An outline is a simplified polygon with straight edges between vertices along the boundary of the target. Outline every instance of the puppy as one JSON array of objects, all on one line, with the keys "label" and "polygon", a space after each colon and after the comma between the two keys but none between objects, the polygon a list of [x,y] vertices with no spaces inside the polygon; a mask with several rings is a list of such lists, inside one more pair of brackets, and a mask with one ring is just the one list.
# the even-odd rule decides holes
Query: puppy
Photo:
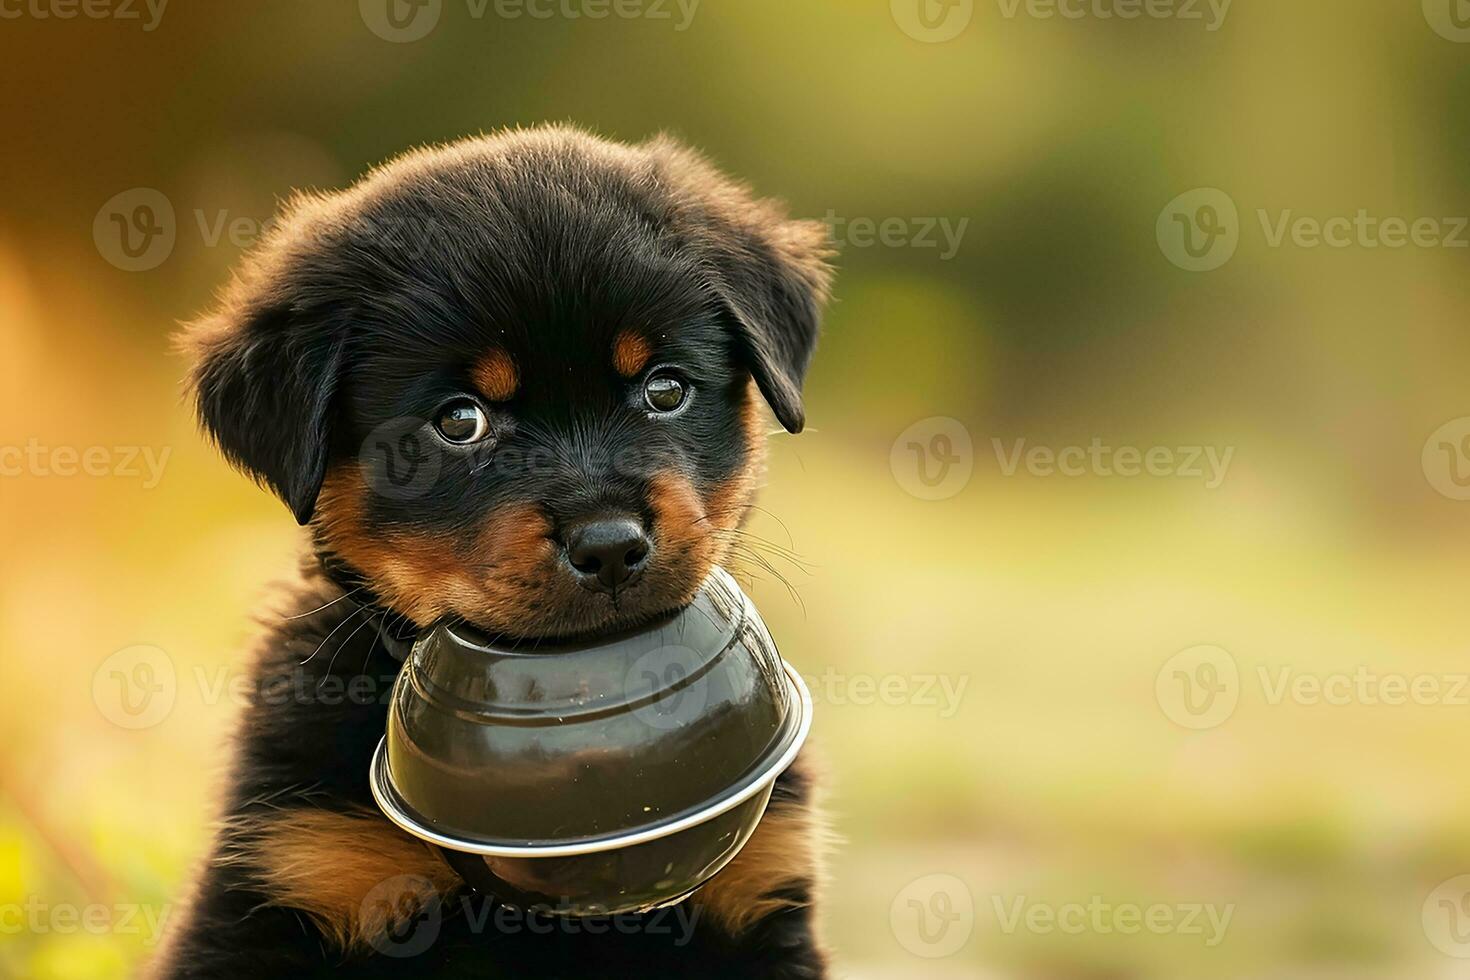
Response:
[{"label": "puppy", "polygon": [[687,603],[711,568],[730,557],[762,467],[763,403],[790,433],[803,429],[802,389],[830,279],[828,238],[822,224],[794,221],[668,138],[627,147],[554,126],[483,137],[405,155],[341,193],[298,197],[209,314],[184,334],[195,363],[190,385],[203,426],[230,461],[274,491],[309,531],[310,545],[286,607],[265,624],[216,842],[154,972],[166,978],[356,976],[477,977],[824,977],[825,959],[812,925],[822,832],[809,773],[800,761],[780,778],[764,821],[738,858],[681,907],[612,921],[539,920],[473,894],[435,852],[378,815],[368,787],[369,759],[385,727],[387,693],[413,631],[448,617],[527,643],[626,628]]}]

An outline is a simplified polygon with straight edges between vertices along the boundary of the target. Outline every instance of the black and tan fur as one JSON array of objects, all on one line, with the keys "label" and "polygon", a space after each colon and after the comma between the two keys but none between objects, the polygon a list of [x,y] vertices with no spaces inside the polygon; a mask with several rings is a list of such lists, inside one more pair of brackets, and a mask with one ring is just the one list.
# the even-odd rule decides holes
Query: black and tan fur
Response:
[{"label": "black and tan fur", "polygon": [[[823,832],[808,765],[801,760],[780,779],[764,822],[737,859],[691,899],[680,930],[635,917],[601,929],[495,923],[435,851],[394,828],[372,806],[367,763],[383,730],[398,638],[443,618],[460,618],[520,643],[626,627],[686,603],[711,567],[730,560],[762,466],[763,401],[790,432],[803,428],[802,386],[829,278],[825,229],[789,218],[666,138],[629,148],[558,126],[480,138],[409,154],[339,194],[299,197],[226,292],[218,309],[185,333],[195,364],[191,386],[205,427],[227,457],[276,492],[310,533],[298,583],[264,624],[217,838],[153,973],[168,978],[263,976],[823,977],[826,962],[813,926]],[[590,515],[622,514],[646,529],[651,555],[621,591],[598,592],[567,571],[566,529]],[[436,441],[434,416],[448,401],[469,398],[492,426],[473,448]],[[653,413],[639,395],[651,372],[674,372],[689,394],[676,413]],[[433,477],[385,487],[377,454],[398,452]],[[433,940],[405,960],[391,943],[432,911]]]}]

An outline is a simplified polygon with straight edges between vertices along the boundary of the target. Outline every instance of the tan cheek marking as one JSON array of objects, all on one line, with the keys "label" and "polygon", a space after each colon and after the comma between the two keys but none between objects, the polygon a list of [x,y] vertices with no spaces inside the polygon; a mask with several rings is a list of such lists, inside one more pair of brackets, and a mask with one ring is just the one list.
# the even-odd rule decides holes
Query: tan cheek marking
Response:
[{"label": "tan cheek marking", "polygon": [[644,586],[653,591],[659,591],[677,602],[689,602],[705,575],[721,556],[721,536],[712,533],[707,513],[696,489],[687,477],[674,470],[657,473],[650,481],[647,500],[653,512],[654,546],[655,560]]},{"label": "tan cheek marking", "polygon": [[660,549],[672,546],[695,549],[706,543],[708,538],[708,515],[696,489],[690,480],[680,472],[670,470],[656,474],[649,482],[649,501],[655,516],[655,526]]},{"label": "tan cheek marking", "polygon": [[518,371],[513,360],[509,354],[500,348],[493,348],[472,369],[471,376],[483,395],[491,401],[505,401],[513,397],[518,388],[519,378]]},{"label": "tan cheek marking", "polygon": [[555,548],[548,536],[552,524],[537,504],[522,503],[499,506],[489,513],[477,540],[476,553],[483,557],[487,580],[476,612],[483,620],[512,629],[537,620],[542,607],[568,602],[576,597],[574,584],[554,574]]},{"label": "tan cheek marking", "polygon": [[645,338],[629,329],[624,329],[617,334],[613,346],[613,364],[618,373],[626,378],[632,378],[642,371],[652,356],[651,346]]},{"label": "tan cheek marking", "polygon": [[365,518],[368,489],[359,467],[347,463],[329,472],[318,498],[316,524],[323,544],[364,574],[382,600],[420,624],[426,624],[452,612],[489,625],[510,629],[537,621],[538,609],[577,598],[574,585],[551,574],[556,549],[546,535],[552,527],[538,505],[528,503],[499,506],[485,517],[482,530],[470,541],[370,526]]},{"label": "tan cheek marking", "polygon": [[349,462],[332,470],[325,479],[318,498],[316,526],[324,544],[367,576],[383,600],[421,624],[429,623],[450,611],[473,608],[480,591],[452,540],[404,531],[390,531],[368,527],[365,502],[370,491],[359,467]]},{"label": "tan cheek marking", "polygon": [[[342,950],[362,949],[393,926],[408,923],[435,895],[444,895],[460,887],[458,876],[426,845],[392,826],[383,818],[366,812],[347,814],[316,810],[289,810],[266,817],[252,816],[228,851],[227,861],[245,869],[274,904],[301,910]],[[400,882],[403,888],[388,890]]]},{"label": "tan cheek marking", "polygon": [[745,459],[739,470],[712,491],[707,506],[711,523],[723,530],[733,529],[742,522],[756,493],[758,483],[764,469],[766,444],[762,417],[758,409],[760,395],[753,380],[748,386],[745,402],[739,407],[740,423],[745,445]]},{"label": "tan cheek marking", "polygon": [[652,478],[649,487],[649,503],[654,512],[657,550],[676,556],[665,569],[670,574],[681,570],[689,581],[698,582],[712,565],[722,564],[729,556],[734,537],[732,533],[742,522],[753,499],[764,464],[765,440],[762,417],[757,408],[758,391],[752,381],[744,403],[738,409],[746,453],[743,464],[734,474],[713,488],[705,500],[687,477],[676,471],[661,472]]}]

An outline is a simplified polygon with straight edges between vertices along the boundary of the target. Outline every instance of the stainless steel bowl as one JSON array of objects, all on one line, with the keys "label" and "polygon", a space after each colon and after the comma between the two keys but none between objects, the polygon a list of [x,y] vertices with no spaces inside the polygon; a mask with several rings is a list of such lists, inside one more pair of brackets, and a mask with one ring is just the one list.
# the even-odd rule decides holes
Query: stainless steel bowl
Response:
[{"label": "stainless steel bowl", "polygon": [[510,648],[464,626],[437,626],[416,642],[393,690],[387,730],[372,763],[371,784],[377,803],[394,824],[440,847],[470,883],[511,904],[568,916],[645,911],[684,899],[734,858],[761,820],[776,777],[792,762],[811,728],[811,700],[799,676],[783,662],[752,604],[723,570],[715,570],[688,608],[641,630],[588,643]]}]

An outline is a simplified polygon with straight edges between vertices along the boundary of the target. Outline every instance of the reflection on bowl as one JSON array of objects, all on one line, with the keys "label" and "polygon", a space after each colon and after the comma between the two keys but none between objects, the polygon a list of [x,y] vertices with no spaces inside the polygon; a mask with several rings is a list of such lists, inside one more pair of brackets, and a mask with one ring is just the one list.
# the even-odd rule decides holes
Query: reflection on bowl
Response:
[{"label": "reflection on bowl", "polygon": [[571,915],[608,914],[646,910],[681,900],[725,866],[748,840],[763,814],[776,778],[794,759],[811,725],[811,700],[799,676],[783,662],[752,604],[723,570],[715,570],[688,608],[637,632],[575,644],[507,649],[469,627],[437,625],[417,642],[394,687],[386,734],[373,760],[371,779],[375,799],[388,817],[409,833],[438,845],[469,883],[514,905]]}]

